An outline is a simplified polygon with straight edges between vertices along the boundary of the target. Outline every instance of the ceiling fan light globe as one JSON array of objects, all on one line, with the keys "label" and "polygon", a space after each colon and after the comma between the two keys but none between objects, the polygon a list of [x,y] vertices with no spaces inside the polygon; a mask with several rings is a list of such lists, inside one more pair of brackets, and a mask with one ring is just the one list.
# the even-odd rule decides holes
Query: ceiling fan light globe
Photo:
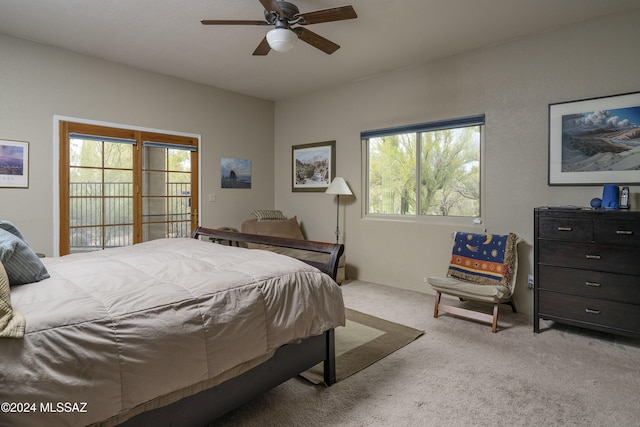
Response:
[{"label": "ceiling fan light globe", "polygon": [[287,52],[293,49],[297,42],[298,38],[297,34],[289,29],[281,28],[276,28],[271,30],[267,34],[267,41],[270,47],[275,51],[283,53]]}]

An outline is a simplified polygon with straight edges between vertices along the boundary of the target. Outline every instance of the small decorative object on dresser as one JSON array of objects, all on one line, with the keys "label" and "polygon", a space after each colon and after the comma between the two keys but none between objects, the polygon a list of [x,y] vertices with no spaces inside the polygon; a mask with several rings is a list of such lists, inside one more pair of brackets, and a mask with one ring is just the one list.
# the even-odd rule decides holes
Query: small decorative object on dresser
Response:
[{"label": "small decorative object on dresser", "polygon": [[540,332],[539,319],[545,319],[611,333],[640,337],[640,211],[556,208],[542,207],[534,210],[535,247],[534,252],[535,275],[534,296],[534,332]]}]

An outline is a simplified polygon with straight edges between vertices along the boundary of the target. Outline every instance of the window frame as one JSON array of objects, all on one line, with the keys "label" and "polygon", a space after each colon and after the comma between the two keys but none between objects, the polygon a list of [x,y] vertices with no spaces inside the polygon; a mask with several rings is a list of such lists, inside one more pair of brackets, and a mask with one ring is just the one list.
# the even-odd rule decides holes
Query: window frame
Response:
[{"label": "window frame", "polygon": [[[188,133],[141,127],[55,115],[53,133],[54,149],[53,192],[53,224],[54,256],[60,256],[62,239],[63,228],[66,222],[68,231],[68,211],[62,212],[61,198],[66,196],[68,201],[68,186],[61,182],[61,171],[65,170],[68,179],[69,158],[65,156],[65,150],[61,150],[61,144],[67,144],[67,134],[72,133],[79,133],[92,134],[84,131],[86,129],[105,127],[114,132],[110,135],[118,135],[125,139],[134,139],[139,140],[142,147],[142,140],[151,141],[158,140],[164,143],[184,145],[192,145],[195,149],[195,161],[191,164],[193,177],[192,193],[194,205],[192,220],[192,229],[200,225],[201,199],[200,195],[201,181],[201,160],[200,151],[201,135]],[[134,181],[139,185],[141,177],[136,176],[142,171],[134,171]],[[191,140],[189,144],[185,144],[185,140]],[[71,130],[68,124],[72,124]]]},{"label": "window frame", "polygon": [[[362,164],[362,194],[361,213],[363,218],[370,220],[394,221],[445,224],[481,224],[484,210],[484,205],[483,201],[485,194],[483,186],[485,171],[484,163],[485,153],[485,129],[486,123],[484,113],[472,116],[428,122],[363,131],[360,133]],[[369,212],[369,170],[370,148],[369,139],[374,138],[401,134],[426,132],[466,127],[479,126],[480,130],[479,165],[480,169],[479,180],[479,216],[425,215],[419,213],[420,209],[418,204],[415,214],[382,214]],[[420,203],[421,194],[420,187],[421,166],[420,157],[416,155],[416,202]]]}]

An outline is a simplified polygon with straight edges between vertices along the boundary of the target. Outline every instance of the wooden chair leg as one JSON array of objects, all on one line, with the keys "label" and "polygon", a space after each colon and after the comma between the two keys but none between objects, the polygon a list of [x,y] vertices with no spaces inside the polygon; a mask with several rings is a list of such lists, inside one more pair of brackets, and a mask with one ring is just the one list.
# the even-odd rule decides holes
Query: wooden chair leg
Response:
[{"label": "wooden chair leg", "polygon": [[495,303],[494,305],[493,314],[492,328],[492,332],[495,333],[497,332],[497,327],[498,311],[499,303]]},{"label": "wooden chair leg", "polygon": [[437,294],[435,300],[434,309],[434,313],[433,317],[436,318],[438,318],[438,308],[440,301],[441,296],[441,292],[437,291]]}]

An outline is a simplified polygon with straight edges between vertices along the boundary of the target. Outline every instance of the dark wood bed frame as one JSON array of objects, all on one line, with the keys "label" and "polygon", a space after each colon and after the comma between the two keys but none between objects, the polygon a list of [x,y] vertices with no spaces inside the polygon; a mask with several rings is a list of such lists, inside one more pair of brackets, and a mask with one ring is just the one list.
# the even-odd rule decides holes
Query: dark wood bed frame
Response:
[{"label": "dark wood bed frame", "polygon": [[[216,386],[180,400],[176,402],[135,416],[125,422],[120,426],[145,426],[149,425],[178,426],[204,426],[217,418],[251,400],[266,391],[294,377],[319,363],[324,362],[324,382],[328,387],[336,382],[335,363],[335,339],[334,330],[330,329],[321,335],[305,339],[299,343],[286,345],[277,350],[273,357],[243,374],[222,383]],[[256,235],[199,227],[192,233],[192,238],[211,241],[224,244],[253,243],[296,249],[328,254],[328,262],[324,264],[301,259],[326,273],[335,280],[337,275],[338,261],[344,250],[344,246],[339,244]]]}]

